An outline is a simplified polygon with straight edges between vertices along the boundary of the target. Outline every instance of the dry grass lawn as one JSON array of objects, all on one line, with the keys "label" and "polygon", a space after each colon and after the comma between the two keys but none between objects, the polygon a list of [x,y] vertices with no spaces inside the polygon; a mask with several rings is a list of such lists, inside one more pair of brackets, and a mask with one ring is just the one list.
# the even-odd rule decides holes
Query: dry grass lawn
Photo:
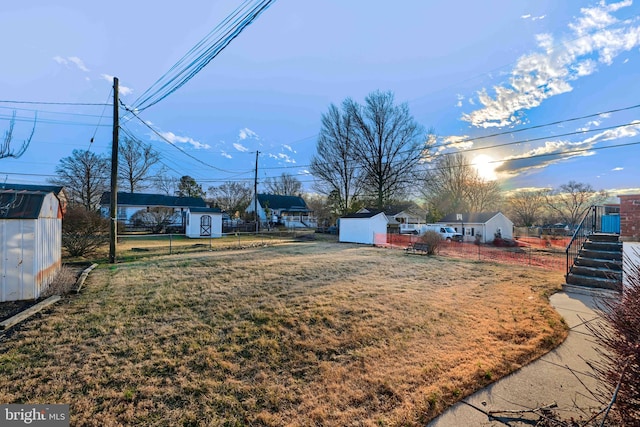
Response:
[{"label": "dry grass lawn", "polygon": [[70,403],[72,425],[114,426],[119,425],[307,426],[320,425],[422,425],[450,404],[545,353],[564,339],[567,327],[550,307],[546,296],[560,287],[562,274],[541,269],[432,257],[406,255],[401,251],[326,242],[306,242],[251,249],[168,256],[98,268],[92,272],[81,295],[65,299],[46,314],[27,322],[0,344],[0,401],[4,403]]}]

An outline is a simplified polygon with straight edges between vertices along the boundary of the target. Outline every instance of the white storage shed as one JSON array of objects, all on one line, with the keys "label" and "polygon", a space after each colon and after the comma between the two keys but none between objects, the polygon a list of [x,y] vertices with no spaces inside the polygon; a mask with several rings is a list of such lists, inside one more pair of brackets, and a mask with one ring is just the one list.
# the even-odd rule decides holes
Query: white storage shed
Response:
[{"label": "white storage shed", "polygon": [[62,217],[62,207],[56,191],[52,191],[50,186],[43,186],[40,191],[33,186],[34,190],[13,189],[9,184],[4,184],[0,189],[0,302],[9,301],[37,299],[50,284],[61,267]]},{"label": "white storage shed", "polygon": [[187,210],[186,229],[186,236],[190,238],[203,238],[208,237],[217,238],[222,237],[222,213],[220,209],[216,208],[206,208],[192,207]]},{"label": "white storage shed", "polygon": [[339,221],[339,242],[346,242],[368,244],[374,244],[375,240],[375,234],[382,234],[386,235],[387,231],[388,219],[384,212],[376,211],[364,212],[351,214],[341,217]]}]

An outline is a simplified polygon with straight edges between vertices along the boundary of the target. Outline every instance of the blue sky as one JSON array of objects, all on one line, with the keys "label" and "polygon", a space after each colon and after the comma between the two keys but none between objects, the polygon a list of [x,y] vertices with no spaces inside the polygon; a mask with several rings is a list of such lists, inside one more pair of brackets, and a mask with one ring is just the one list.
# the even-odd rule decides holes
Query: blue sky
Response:
[{"label": "blue sky", "polygon": [[[505,190],[534,187],[556,187],[573,179],[616,194],[640,191],[640,145],[614,146],[640,142],[640,108],[629,108],[640,104],[640,6],[629,0],[614,2],[580,2],[491,0],[454,2],[335,0],[316,1],[278,0],[188,83],[139,115],[180,150],[162,140],[137,120],[122,120],[127,132],[156,147],[173,176],[190,175],[206,188],[232,179],[252,182],[256,150],[260,151],[259,180],[287,173],[295,175],[310,189],[313,179],[306,171],[315,148],[321,117],[332,103],[339,104],[348,96],[361,103],[372,90],[393,91],[397,103],[407,102],[413,117],[426,128],[433,128],[448,152],[463,150],[487,178],[497,179]],[[0,159],[0,181],[43,184],[52,175],[60,159],[70,155],[73,149],[90,149],[99,153],[111,153],[111,107],[57,104],[109,102],[113,76],[119,77],[122,101],[129,105],[242,2],[187,0],[179,3],[115,1],[108,3],[32,0],[1,5],[0,28],[4,58],[0,73],[0,132],[6,130],[15,110],[14,145],[28,137],[37,113],[37,122],[30,148],[20,159]]]}]

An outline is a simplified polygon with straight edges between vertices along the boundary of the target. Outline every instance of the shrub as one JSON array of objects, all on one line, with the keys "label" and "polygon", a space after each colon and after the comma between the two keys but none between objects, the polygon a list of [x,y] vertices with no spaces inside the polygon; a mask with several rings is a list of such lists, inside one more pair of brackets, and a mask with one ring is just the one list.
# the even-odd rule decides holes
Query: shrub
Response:
[{"label": "shrub", "polygon": [[438,233],[434,231],[427,231],[419,237],[419,241],[427,244],[428,248],[427,255],[431,255],[438,254],[442,244],[444,241],[443,237]]},{"label": "shrub", "polygon": [[109,238],[109,220],[101,217],[98,211],[88,211],[83,207],[80,206],[68,208],[63,219],[62,228],[62,247],[66,249],[70,256],[84,256],[94,253],[97,248],[108,242]]},{"label": "shrub", "polygon": [[629,272],[626,277],[628,281],[621,298],[607,300],[601,304],[601,313],[605,327],[601,324],[588,324],[597,341],[605,350],[600,352],[601,361],[590,363],[604,387],[597,392],[602,403],[608,405],[615,395],[615,404],[612,409],[613,418],[622,425],[636,425],[640,417],[640,266],[627,263],[624,269]]},{"label": "shrub", "polygon": [[150,229],[152,233],[159,233],[166,229],[171,224],[174,222],[176,215],[172,209],[163,207],[155,207],[148,210],[144,209],[135,212],[131,217],[131,221],[135,227],[146,227]]},{"label": "shrub", "polygon": [[69,267],[65,265],[63,265],[60,271],[57,273],[52,282],[48,287],[40,296],[44,298],[54,295],[63,295],[67,293],[72,289],[76,282],[77,276],[76,271]]}]

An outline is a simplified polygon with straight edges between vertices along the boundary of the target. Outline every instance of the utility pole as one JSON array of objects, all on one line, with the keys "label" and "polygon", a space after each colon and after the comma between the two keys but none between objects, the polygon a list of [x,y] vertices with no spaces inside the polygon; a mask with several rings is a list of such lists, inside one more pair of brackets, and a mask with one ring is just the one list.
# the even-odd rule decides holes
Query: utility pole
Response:
[{"label": "utility pole", "polygon": [[258,204],[258,195],[257,191],[258,179],[258,161],[259,151],[256,151],[255,177],[254,180],[254,208],[256,223],[256,233],[259,232],[259,217],[257,208]]},{"label": "utility pole", "polygon": [[113,135],[112,144],[111,167],[110,203],[110,240],[109,263],[114,264],[116,261],[117,226],[117,194],[118,156],[119,122],[119,110],[118,106],[119,100],[119,89],[118,78],[114,76],[113,81],[114,98],[113,96]]}]

